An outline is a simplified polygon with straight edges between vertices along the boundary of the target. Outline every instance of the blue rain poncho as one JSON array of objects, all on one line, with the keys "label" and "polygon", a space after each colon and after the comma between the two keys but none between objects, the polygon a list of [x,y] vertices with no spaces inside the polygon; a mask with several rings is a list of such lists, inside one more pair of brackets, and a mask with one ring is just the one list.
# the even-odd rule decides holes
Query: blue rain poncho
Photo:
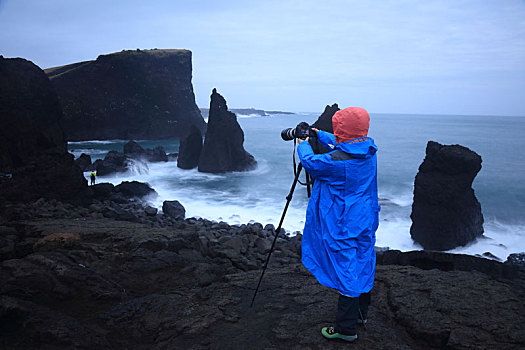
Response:
[{"label": "blue rain poncho", "polygon": [[315,180],[307,209],[302,241],[302,262],[321,284],[334,289],[347,296],[357,297],[372,290],[375,273],[375,232],[378,226],[378,215],[380,208],[378,204],[376,146],[371,138],[359,138],[360,142],[353,140],[337,143],[334,135],[323,131],[318,131],[318,141],[332,151],[328,153],[315,155],[308,142],[302,142],[297,149],[300,160],[304,168]]}]

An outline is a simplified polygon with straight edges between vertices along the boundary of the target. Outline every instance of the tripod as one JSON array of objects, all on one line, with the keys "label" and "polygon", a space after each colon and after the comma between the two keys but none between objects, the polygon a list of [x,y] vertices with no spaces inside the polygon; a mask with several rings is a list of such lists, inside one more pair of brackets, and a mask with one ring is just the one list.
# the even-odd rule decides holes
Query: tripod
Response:
[{"label": "tripod", "polygon": [[[269,262],[272,253],[277,239],[279,234],[289,205],[293,196],[294,191],[299,178],[300,173],[302,169],[302,165],[300,162],[297,167],[297,171],[295,173],[295,177],[289,193],[287,197],[286,196],[287,201],[280,220],[278,227],[275,232],[275,236],[268,255],[261,275],[259,280],[254,294],[251,303],[250,307],[253,307],[254,301],[258,291]],[[310,186],[308,183],[308,196],[310,196]],[[309,176],[307,172],[307,183],[310,181]]]}]

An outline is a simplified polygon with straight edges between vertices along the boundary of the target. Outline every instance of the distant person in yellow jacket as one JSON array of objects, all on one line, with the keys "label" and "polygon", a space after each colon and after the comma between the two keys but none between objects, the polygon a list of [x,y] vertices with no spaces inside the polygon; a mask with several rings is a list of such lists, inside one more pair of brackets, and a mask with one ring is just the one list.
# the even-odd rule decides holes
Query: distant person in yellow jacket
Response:
[{"label": "distant person in yellow jacket", "polygon": [[94,185],[96,180],[96,175],[95,171],[92,171],[90,175],[91,185]]}]

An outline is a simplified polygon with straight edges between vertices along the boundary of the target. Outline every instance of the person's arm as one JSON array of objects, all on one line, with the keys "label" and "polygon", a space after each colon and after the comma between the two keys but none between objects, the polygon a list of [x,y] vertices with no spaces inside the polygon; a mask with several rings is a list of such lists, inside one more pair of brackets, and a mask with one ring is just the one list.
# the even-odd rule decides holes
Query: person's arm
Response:
[{"label": "person's arm", "polygon": [[330,150],[334,148],[337,143],[334,135],[328,132],[322,130],[314,129],[316,128],[312,129],[317,132],[317,136],[320,143],[325,147]]},{"label": "person's arm", "polygon": [[329,154],[324,154],[316,155],[313,151],[309,143],[307,138],[306,140],[302,140],[298,139],[299,144],[297,150],[301,163],[306,171],[314,178],[324,181],[330,181],[335,180],[339,173],[337,170],[337,166],[331,159]]}]

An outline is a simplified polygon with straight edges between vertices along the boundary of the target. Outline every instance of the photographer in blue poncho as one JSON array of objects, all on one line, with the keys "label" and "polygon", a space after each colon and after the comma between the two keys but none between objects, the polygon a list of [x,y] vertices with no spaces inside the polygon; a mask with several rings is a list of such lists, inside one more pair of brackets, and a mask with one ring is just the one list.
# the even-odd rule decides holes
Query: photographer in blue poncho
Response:
[{"label": "photographer in blue poncho", "polygon": [[335,113],[332,119],[334,134],[315,129],[319,142],[331,151],[324,154],[315,154],[307,140],[298,140],[299,145],[297,149],[302,165],[315,180],[308,205],[302,241],[302,263],[316,278],[318,282],[340,292],[335,325],[321,329],[322,335],[329,339],[340,339],[352,342],[357,339],[356,323],[366,323],[371,290],[373,286],[375,273],[375,232],[378,226],[378,216],[379,210],[377,188],[377,168],[376,157],[377,147],[372,139],[367,137],[369,126],[369,116],[365,108],[351,107]]}]

